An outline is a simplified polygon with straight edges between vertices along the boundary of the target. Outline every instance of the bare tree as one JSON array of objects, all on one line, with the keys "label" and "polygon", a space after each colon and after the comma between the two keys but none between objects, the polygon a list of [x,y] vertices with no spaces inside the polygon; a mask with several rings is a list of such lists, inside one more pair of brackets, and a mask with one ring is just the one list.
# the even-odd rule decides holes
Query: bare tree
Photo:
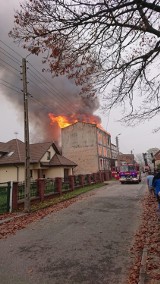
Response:
[{"label": "bare tree", "polygon": [[[15,18],[15,26],[10,34],[15,40],[23,43],[23,47],[35,54],[44,53],[44,62],[48,61],[50,70],[56,75],[66,74],[70,78],[74,78],[76,83],[83,86],[82,92],[87,92],[94,97],[96,91],[106,92],[104,99],[104,109],[108,110],[117,105],[123,105],[129,110],[124,118],[125,122],[151,118],[160,112],[159,100],[160,78],[160,73],[157,67],[159,62],[160,44],[160,7],[159,0],[150,1],[150,0],[80,0],[29,0],[21,5],[21,11],[16,11]],[[135,94],[139,96],[140,104],[138,108],[134,109],[134,102]]]},{"label": "bare tree", "polygon": [[159,148],[151,148],[147,150],[147,158],[149,162],[149,164],[152,164],[153,162],[152,163],[154,155],[159,151]]},{"label": "bare tree", "polygon": [[142,154],[139,153],[138,155],[137,153],[135,158],[139,165],[142,167],[144,166],[144,160]]}]

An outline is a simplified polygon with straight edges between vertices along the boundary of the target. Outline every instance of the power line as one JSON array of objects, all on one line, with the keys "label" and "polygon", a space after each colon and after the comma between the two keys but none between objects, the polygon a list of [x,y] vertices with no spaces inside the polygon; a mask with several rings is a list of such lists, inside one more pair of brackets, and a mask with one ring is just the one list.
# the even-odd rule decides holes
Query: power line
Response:
[{"label": "power line", "polygon": [[16,71],[20,72],[21,71],[17,69],[7,62],[0,57],[0,59],[2,62],[7,64],[8,65]]},{"label": "power line", "polygon": [[[68,107],[69,102],[70,103],[73,104],[73,103],[72,99],[68,98],[65,97],[52,83],[45,77],[28,61],[28,63],[32,68],[33,70],[29,69],[29,74],[31,71],[32,79],[29,80],[31,81],[33,85],[35,85],[42,91],[41,93],[44,97],[44,93],[52,99],[56,99],[56,102],[59,103],[59,108],[62,109],[67,109],[70,113],[70,107]],[[1,53],[5,55],[6,57],[10,59],[17,64],[19,64],[20,63],[18,59],[16,57],[12,58],[13,56],[11,53],[5,50],[3,49],[5,48],[0,47],[4,52],[1,51]],[[2,62],[6,64],[14,70],[18,72],[19,72],[19,70],[9,63],[1,58],[0,58]],[[7,47],[13,52],[22,58],[22,56],[16,52],[1,40],[0,41],[0,42],[6,46]],[[41,86],[34,81],[33,78],[37,81],[37,78],[41,84]],[[77,109],[78,111],[79,107],[75,105],[74,107],[75,111]],[[5,65],[5,68],[12,72],[12,70]],[[34,70],[36,71],[36,73],[33,71]],[[48,94],[47,90],[48,91],[50,92]]]},{"label": "power line", "polygon": [[20,57],[21,57],[22,60],[22,56],[17,52],[5,43],[4,41],[0,40],[1,43],[7,47],[16,54]]},{"label": "power line", "polygon": [[12,87],[9,86],[5,84],[0,82],[0,84],[18,93],[18,94],[22,94],[20,93]]},{"label": "power line", "polygon": [[15,72],[6,66],[0,63],[0,67],[1,66],[5,69],[9,70],[9,72],[14,74],[19,78],[21,79],[20,75],[19,75]]},{"label": "power line", "polygon": [[[36,85],[42,92],[40,93],[42,97],[43,96],[46,95],[50,97],[53,101],[53,98],[55,101],[55,98],[57,103],[58,101],[59,105],[59,109],[63,110],[64,112],[64,108],[66,110],[67,108],[69,112],[70,110],[69,106],[68,108],[65,102],[64,104],[64,100],[61,99],[63,98],[59,98],[55,93],[51,93],[51,95],[45,90],[36,83],[31,80],[30,79],[31,84],[32,82],[34,86],[36,84]],[[45,84],[44,87],[46,88]],[[50,89],[49,91],[51,92]]]},{"label": "power line", "polygon": [[9,82],[5,81],[7,80],[1,79],[0,80],[14,88],[18,90],[18,91],[22,91],[19,89],[15,86]]},{"label": "power line", "polygon": [[40,79],[38,80],[40,80],[40,82],[45,82],[45,85],[48,86],[49,90],[51,89],[49,88],[53,88],[54,90],[54,95],[58,95],[56,96],[59,97],[59,94],[62,98],[64,102],[64,100],[68,103],[69,100],[71,104],[72,102],[72,101],[69,97],[68,100],[66,99],[60,91],[61,90],[59,90],[54,86],[53,86],[49,80],[45,77],[37,70],[36,69],[30,62],[28,62],[36,72],[38,72],[43,79],[43,80],[39,78],[40,77],[34,72],[35,71],[29,70],[34,74],[35,74],[36,77]]},{"label": "power line", "polygon": [[[28,63],[31,67],[28,72],[29,76],[33,77],[28,81],[31,82],[31,92],[29,93],[32,93],[32,86],[36,86],[40,91],[40,93],[38,90],[38,95],[51,97],[50,98],[57,104],[59,104],[58,108],[62,111],[66,111],[67,110],[70,114],[71,112],[70,104],[74,105],[73,104],[73,102],[71,98],[66,98],[49,80],[44,76],[28,61]],[[1,63],[1,66],[8,70],[14,74],[16,74],[17,77],[21,79],[21,75],[20,77],[16,72],[20,73],[20,71],[11,64],[9,63],[5,60],[1,58],[0,59],[4,64]],[[0,46],[0,52],[5,56],[17,64],[20,64],[21,62],[9,52]],[[35,99],[35,95],[32,95],[32,98],[41,105],[41,106],[46,107],[46,101],[44,105],[39,99]],[[0,42],[4,44],[7,47],[14,53],[22,58],[22,56],[16,52],[1,40],[0,41]],[[74,106],[74,111],[79,110],[79,105],[78,107],[75,103]],[[16,87],[11,84],[9,85],[13,88],[15,88]],[[51,109],[51,105],[49,105],[49,109]],[[37,81],[41,83],[39,85]],[[6,83],[9,84],[9,82]],[[54,107],[55,109],[55,104]]]},{"label": "power line", "polygon": [[[0,47],[1,50],[0,51],[3,54],[7,57],[13,61],[17,64],[19,65],[20,64],[20,61],[19,60],[17,60],[17,58],[15,58],[14,56],[1,47]],[[2,51],[2,50],[4,50]],[[3,52],[3,51],[5,51]]]}]

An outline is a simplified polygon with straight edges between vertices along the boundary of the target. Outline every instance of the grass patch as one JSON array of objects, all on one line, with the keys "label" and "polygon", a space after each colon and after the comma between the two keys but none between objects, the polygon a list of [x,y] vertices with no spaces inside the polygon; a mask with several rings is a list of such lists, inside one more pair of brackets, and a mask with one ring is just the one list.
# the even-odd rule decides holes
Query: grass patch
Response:
[{"label": "grass patch", "polygon": [[100,184],[95,184],[81,188],[75,190],[71,192],[66,193],[58,197],[55,197],[51,199],[40,202],[36,204],[31,205],[31,212],[33,212],[41,209],[46,208],[48,207],[70,199],[78,196],[82,194],[92,190],[106,185],[103,183],[98,183]]}]

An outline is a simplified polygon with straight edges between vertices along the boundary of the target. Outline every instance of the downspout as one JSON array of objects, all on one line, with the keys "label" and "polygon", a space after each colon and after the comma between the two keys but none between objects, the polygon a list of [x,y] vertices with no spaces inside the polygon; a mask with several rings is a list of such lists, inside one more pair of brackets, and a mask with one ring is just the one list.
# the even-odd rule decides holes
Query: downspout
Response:
[{"label": "downspout", "polygon": [[17,179],[16,177],[18,183],[19,181],[19,166],[15,165],[15,166],[17,169]]},{"label": "downspout", "polygon": [[97,146],[97,150],[98,164],[98,171],[100,171],[100,162],[98,148],[98,144],[99,146],[98,141],[98,133],[99,129],[96,125],[96,138]]}]

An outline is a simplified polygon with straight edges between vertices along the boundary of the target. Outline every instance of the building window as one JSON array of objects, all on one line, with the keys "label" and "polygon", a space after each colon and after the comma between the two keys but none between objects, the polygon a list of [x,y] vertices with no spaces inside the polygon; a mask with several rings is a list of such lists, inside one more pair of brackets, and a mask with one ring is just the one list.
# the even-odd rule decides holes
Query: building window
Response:
[{"label": "building window", "polygon": [[112,137],[108,136],[108,144],[110,147],[111,138]]},{"label": "building window", "polygon": [[103,153],[106,158],[107,156],[107,150],[104,146],[103,148]]},{"label": "building window", "polygon": [[33,176],[33,173],[31,169],[30,171],[30,178],[34,177]]},{"label": "building window", "polygon": [[69,169],[65,168],[64,171],[64,181],[68,181],[69,171]]},{"label": "building window", "polygon": [[8,153],[7,154],[8,157],[12,156],[14,152],[12,151]]},{"label": "building window", "polygon": [[104,169],[103,168],[103,159],[100,159],[100,170]]},{"label": "building window", "polygon": [[102,144],[102,135],[99,131],[98,133],[98,143],[101,144]]},{"label": "building window", "polygon": [[107,137],[108,136],[104,135],[103,140],[103,145],[107,146]]},{"label": "building window", "polygon": [[51,159],[51,155],[50,151],[47,151],[47,160],[50,160]]},{"label": "building window", "polygon": [[99,156],[103,156],[103,150],[102,146],[98,145],[98,154]]}]

